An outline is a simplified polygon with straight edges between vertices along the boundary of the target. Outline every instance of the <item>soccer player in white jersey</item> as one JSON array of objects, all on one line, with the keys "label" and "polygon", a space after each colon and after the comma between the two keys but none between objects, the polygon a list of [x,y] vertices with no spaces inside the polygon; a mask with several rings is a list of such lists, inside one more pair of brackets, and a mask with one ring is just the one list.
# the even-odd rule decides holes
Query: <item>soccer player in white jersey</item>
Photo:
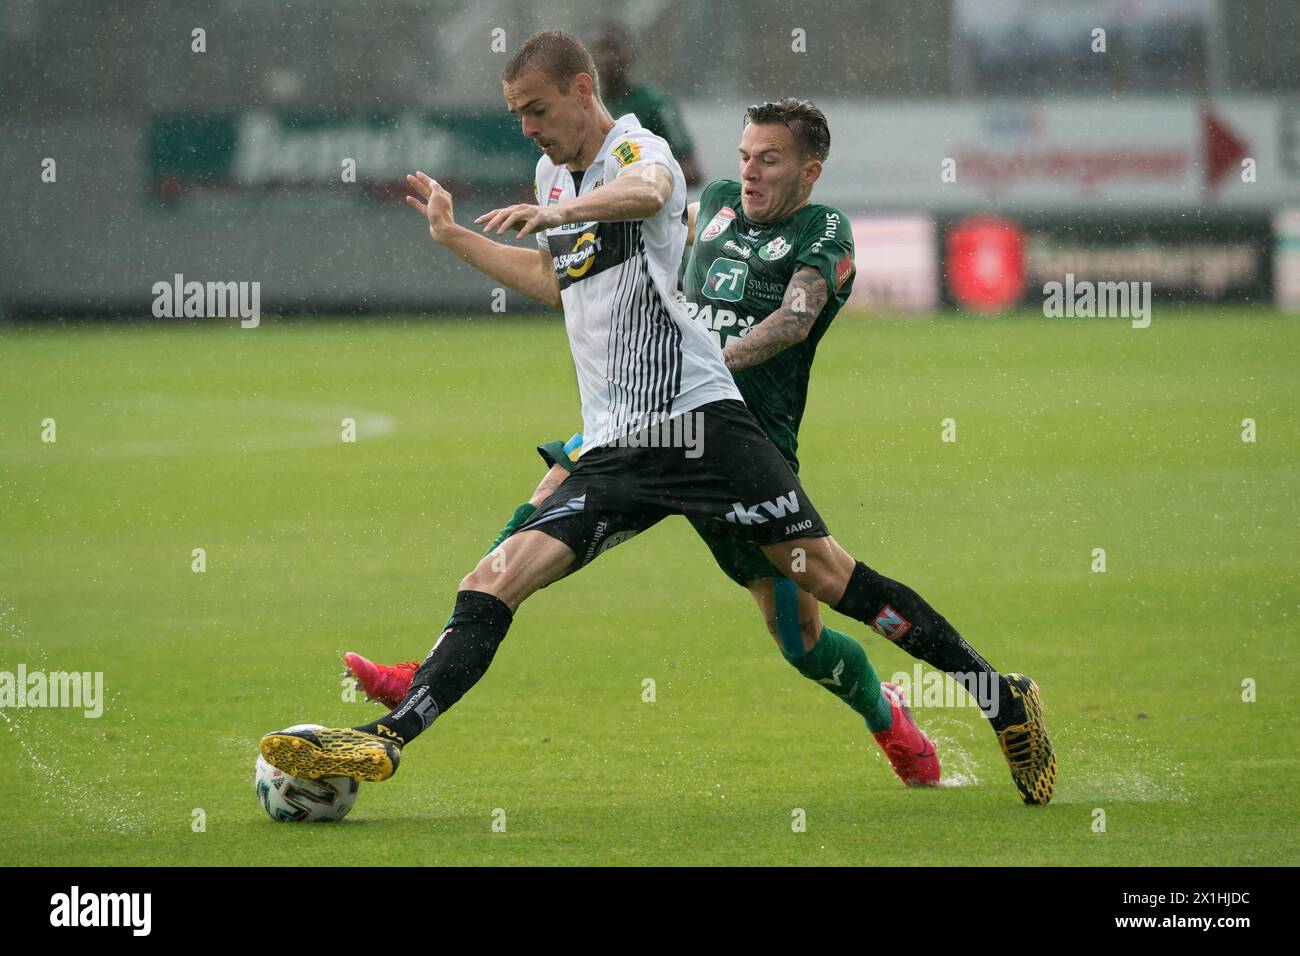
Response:
[{"label": "soccer player in white jersey", "polygon": [[[538,300],[563,309],[578,378],[583,417],[584,451],[566,481],[520,527],[461,581],[452,616],[397,708],[379,720],[354,728],[278,731],[262,737],[261,750],[267,761],[291,774],[311,778],[334,775],[384,781],[396,771],[402,750],[482,678],[521,604],[534,592],[580,569],[605,550],[678,513],[759,545],[773,565],[820,601],[865,624],[908,633],[926,649],[924,659],[948,672],[986,675],[997,688],[1001,713],[1015,716],[1013,776],[1026,803],[1046,803],[1052,795],[1056,765],[1034,683],[1020,675],[999,675],[919,594],[858,562],[835,542],[786,461],[746,408],[715,343],[674,298],[675,276],[686,237],[684,181],[665,144],[628,115],[615,121],[601,105],[592,58],[576,39],[550,30],[528,38],[501,74],[507,105],[543,153],[538,165],[536,202],[498,209],[477,220],[486,232],[539,236],[540,252],[503,245],[453,222],[451,196],[423,173],[410,178],[433,239],[494,279]],[[829,291],[821,278],[789,294],[781,309],[795,315],[820,312]],[[693,431],[703,442],[662,442],[660,435],[683,437]]]}]

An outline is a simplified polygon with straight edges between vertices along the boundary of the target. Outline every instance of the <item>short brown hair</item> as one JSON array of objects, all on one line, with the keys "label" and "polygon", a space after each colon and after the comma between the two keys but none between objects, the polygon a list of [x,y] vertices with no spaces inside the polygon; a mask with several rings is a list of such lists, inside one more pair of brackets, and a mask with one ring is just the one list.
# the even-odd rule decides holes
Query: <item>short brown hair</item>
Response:
[{"label": "short brown hair", "polygon": [[781,123],[790,130],[803,157],[825,161],[829,153],[830,143],[830,131],[825,115],[810,101],[787,97],[780,100],[751,106],[746,111],[746,123],[772,124]]},{"label": "short brown hair", "polygon": [[513,82],[521,75],[531,69],[539,70],[558,87],[562,93],[567,93],[572,79],[579,73],[588,73],[593,79],[593,87],[597,95],[599,90],[597,70],[592,56],[578,39],[564,32],[551,30],[540,32],[528,38],[513,55],[502,71],[501,80],[505,83]]}]

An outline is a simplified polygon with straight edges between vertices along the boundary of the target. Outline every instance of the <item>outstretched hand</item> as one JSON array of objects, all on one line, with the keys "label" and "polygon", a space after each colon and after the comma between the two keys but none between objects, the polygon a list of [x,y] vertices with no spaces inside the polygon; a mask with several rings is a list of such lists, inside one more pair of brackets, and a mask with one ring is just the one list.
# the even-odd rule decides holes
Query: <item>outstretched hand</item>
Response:
[{"label": "outstretched hand", "polygon": [[427,219],[431,237],[436,241],[441,242],[446,229],[454,224],[452,197],[441,185],[424,173],[418,171],[413,175],[406,175],[407,182],[418,196],[406,196],[407,204],[420,211]]},{"label": "outstretched hand", "polygon": [[474,223],[483,224],[483,232],[489,232],[495,229],[496,234],[501,234],[508,229],[518,228],[517,238],[522,238],[562,224],[562,218],[554,207],[545,207],[532,204],[518,204],[490,211],[477,218]]}]

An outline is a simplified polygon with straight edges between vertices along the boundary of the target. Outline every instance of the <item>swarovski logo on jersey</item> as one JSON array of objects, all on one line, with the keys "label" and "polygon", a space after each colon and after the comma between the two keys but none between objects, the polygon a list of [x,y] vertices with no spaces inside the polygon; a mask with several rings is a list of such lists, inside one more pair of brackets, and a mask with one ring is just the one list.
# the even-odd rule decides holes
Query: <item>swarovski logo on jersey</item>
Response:
[{"label": "swarovski logo on jersey", "polygon": [[736,212],[730,206],[723,206],[715,215],[700,235],[700,241],[706,242],[717,238],[730,224],[736,217]]},{"label": "swarovski logo on jersey", "polygon": [[[767,523],[772,518],[781,518],[800,510],[796,490],[779,497],[774,501],[764,501],[749,507],[739,502],[733,503],[732,510],[725,515],[726,520],[734,524],[750,525]],[[767,511],[770,518],[760,513],[759,508]]]}]

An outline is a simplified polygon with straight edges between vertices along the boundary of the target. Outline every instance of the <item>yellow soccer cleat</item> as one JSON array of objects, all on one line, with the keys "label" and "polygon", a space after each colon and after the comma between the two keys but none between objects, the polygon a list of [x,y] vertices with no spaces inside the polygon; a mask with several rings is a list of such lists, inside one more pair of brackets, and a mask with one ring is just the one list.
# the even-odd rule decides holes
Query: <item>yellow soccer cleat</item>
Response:
[{"label": "yellow soccer cleat", "polygon": [[1023,721],[1009,725],[997,731],[998,740],[1016,786],[1025,804],[1038,805],[1049,803],[1053,794],[1057,768],[1056,757],[1043,720],[1043,708],[1037,685],[1028,676],[1008,673],[1006,677],[1012,697],[1024,708]]},{"label": "yellow soccer cleat", "polygon": [[267,762],[292,776],[316,779],[331,776],[347,776],[358,780],[384,781],[396,772],[400,758],[400,737],[389,740],[374,734],[350,728],[318,728],[300,725],[265,735],[260,741],[260,752]]}]

